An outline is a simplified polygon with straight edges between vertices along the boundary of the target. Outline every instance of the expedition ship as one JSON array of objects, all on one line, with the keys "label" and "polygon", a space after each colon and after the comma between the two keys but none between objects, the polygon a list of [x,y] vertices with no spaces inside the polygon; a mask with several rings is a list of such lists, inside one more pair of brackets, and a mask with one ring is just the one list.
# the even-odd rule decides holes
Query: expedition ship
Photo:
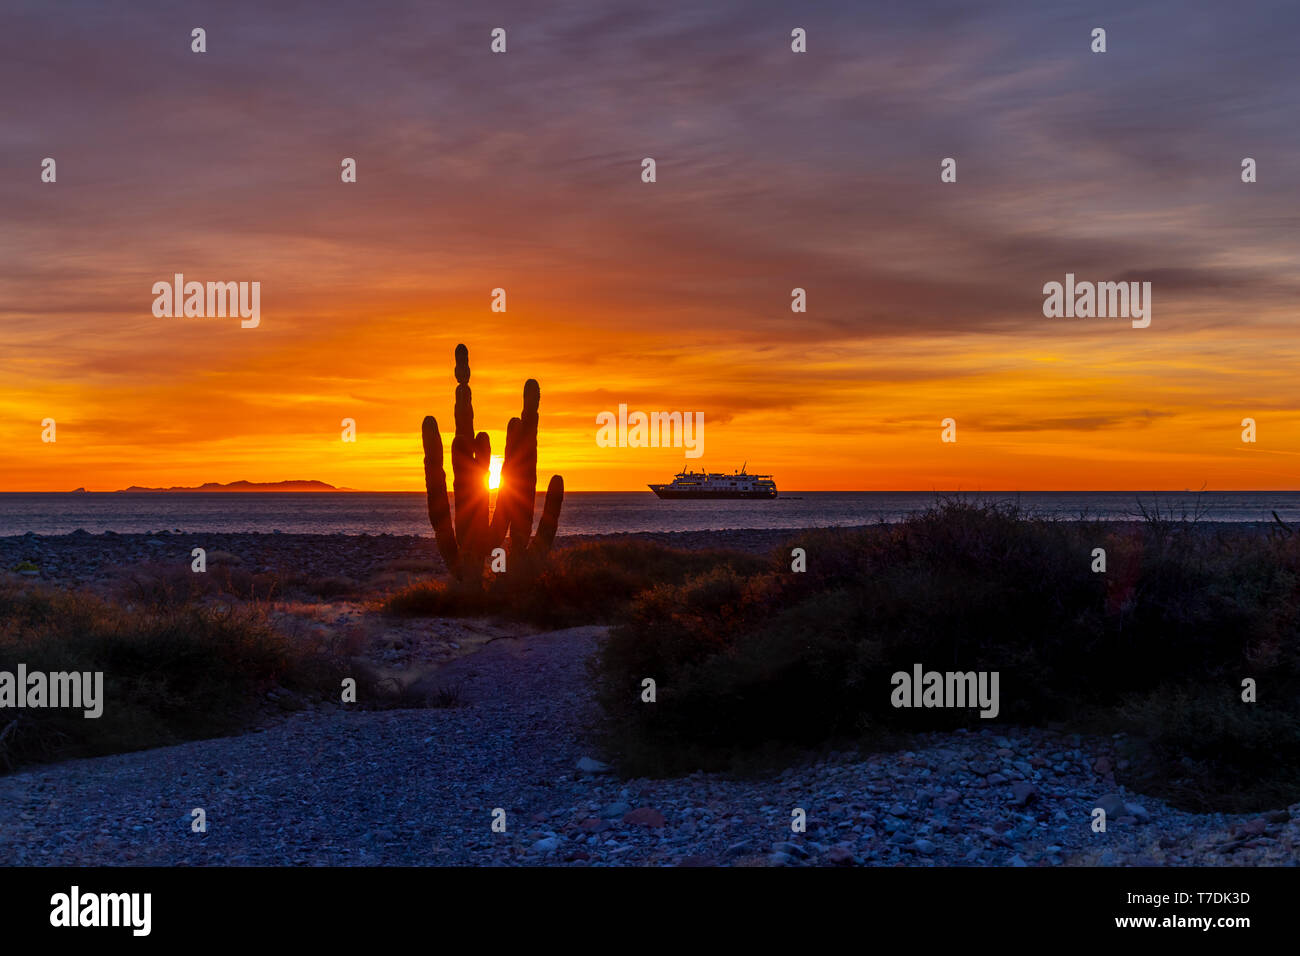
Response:
[{"label": "expedition ship", "polygon": [[778,492],[771,475],[749,475],[743,465],[740,470],[731,474],[684,471],[676,475],[673,481],[667,484],[649,484],[649,488],[661,499],[776,499]]}]

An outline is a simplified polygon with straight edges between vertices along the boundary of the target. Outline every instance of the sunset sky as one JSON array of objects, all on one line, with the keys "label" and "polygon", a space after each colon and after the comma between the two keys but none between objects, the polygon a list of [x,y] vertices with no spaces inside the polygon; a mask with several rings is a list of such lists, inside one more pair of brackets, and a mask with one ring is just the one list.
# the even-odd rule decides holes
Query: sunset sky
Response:
[{"label": "sunset sky", "polygon": [[[454,345],[469,346],[477,420],[499,453],[528,376],[542,384],[539,483],[558,471],[572,490],[641,489],[689,465],[774,473],[781,489],[1300,489],[1300,66],[1295,3],[1115,3],[913,4],[717,2],[435,3],[160,3],[5,3],[0,36],[0,492],[305,479],[368,490],[422,489],[420,421],[428,413],[452,428]],[[1151,281],[1154,319],[1144,330],[1123,319],[1045,319],[1042,286],[1071,272],[1081,280]],[[155,318],[151,285],[179,273],[196,280],[261,282],[261,326],[242,330],[238,319]],[[619,407],[704,413],[704,457],[687,461],[677,449],[598,448],[595,417]],[[490,53],[490,30],[507,29],[508,53]],[[958,182],[940,183],[942,158],[957,158]],[[807,289],[808,313],[791,313],[791,288]],[[1090,53],[1090,31],[1106,28],[1108,53]],[[340,183],[342,158],[357,159],[358,182]],[[1241,182],[1242,157],[1258,161],[1258,183]],[[792,28],[807,30],[808,53],[790,52]],[[207,53],[190,52],[190,30],[207,30]],[[1258,421],[1258,443],[1241,442],[1242,418]],[[40,182],[42,158],[57,160],[57,183]],[[642,157],[657,160],[657,183],[641,182]],[[957,419],[958,442],[939,441],[945,417]],[[489,310],[493,288],[506,289],[508,312]],[[357,442],[340,441],[342,418],[357,420]],[[57,442],[41,442],[42,419],[56,419]]]}]

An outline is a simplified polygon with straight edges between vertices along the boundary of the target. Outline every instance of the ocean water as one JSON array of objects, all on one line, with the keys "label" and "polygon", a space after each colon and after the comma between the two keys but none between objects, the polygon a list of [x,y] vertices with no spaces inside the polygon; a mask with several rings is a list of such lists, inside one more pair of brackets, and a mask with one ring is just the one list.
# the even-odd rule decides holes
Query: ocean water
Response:
[{"label": "ocean water", "polygon": [[[0,493],[0,537],[25,533],[64,534],[74,531],[134,533],[179,529],[183,531],[378,534],[427,534],[430,530],[423,493],[316,493],[44,493]],[[663,501],[647,492],[571,492],[565,498],[559,533],[568,534],[846,526],[896,520],[936,503],[936,492],[793,492],[771,501]],[[1202,521],[1241,522],[1271,521],[1274,510],[1284,521],[1300,523],[1300,492],[1082,492],[962,493],[967,500],[1016,501],[1036,514],[1067,519],[1080,517],[1126,519],[1138,517],[1142,506],[1176,514],[1200,512]]]}]

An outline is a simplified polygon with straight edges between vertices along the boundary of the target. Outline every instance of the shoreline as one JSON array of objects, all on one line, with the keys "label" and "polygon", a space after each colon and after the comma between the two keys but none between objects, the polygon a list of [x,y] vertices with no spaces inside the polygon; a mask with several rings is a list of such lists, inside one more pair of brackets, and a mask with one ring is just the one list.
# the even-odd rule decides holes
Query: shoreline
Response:
[{"label": "shoreline", "polygon": [[[432,531],[421,535],[249,532],[206,532],[164,531],[138,534],[74,532],[61,535],[28,534],[0,537],[0,575],[11,574],[50,585],[81,586],[127,576],[132,570],[189,569],[193,548],[204,548],[210,567],[223,563],[251,573],[350,579],[363,588],[385,588],[394,574],[445,574]],[[554,547],[558,551],[596,541],[647,541],[685,550],[722,549],[763,555],[789,539],[819,529],[744,529],[725,531],[642,532],[557,536]]]},{"label": "shoreline", "polygon": [[[326,533],[157,531],[150,533],[92,533],[79,529],[67,534],[43,535],[32,532],[0,537],[0,575],[14,575],[48,584],[80,586],[124,576],[131,571],[167,567],[189,569],[193,548],[204,548],[210,564],[224,562],[251,573],[348,578],[361,587],[387,587],[393,573],[445,574],[432,532],[411,535]],[[558,535],[554,547],[557,551],[589,543],[628,541],[648,542],[686,551],[721,550],[763,555],[804,535],[827,532],[854,532],[880,524],[847,526],[686,531],[645,531]],[[1273,522],[1201,522],[1192,526],[1199,533],[1233,532],[1260,536],[1277,527]],[[1106,527],[1142,527],[1143,521],[1107,521]]]}]

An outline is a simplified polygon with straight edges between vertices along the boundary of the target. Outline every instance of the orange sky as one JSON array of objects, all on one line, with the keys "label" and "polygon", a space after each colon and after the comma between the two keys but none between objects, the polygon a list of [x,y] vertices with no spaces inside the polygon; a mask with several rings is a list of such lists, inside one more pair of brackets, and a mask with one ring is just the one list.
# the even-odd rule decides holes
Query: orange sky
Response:
[{"label": "orange sky", "polygon": [[[469,337],[477,427],[488,430],[499,453],[507,418],[519,412],[522,379],[534,374],[542,384],[539,474],[562,473],[573,490],[618,490],[668,478],[685,460],[678,449],[598,448],[594,415],[625,401],[631,409],[704,411],[704,456],[688,464],[730,470],[748,459],[750,470],[775,473],[783,489],[1063,489],[1294,488],[1300,423],[1285,399],[1295,384],[1285,369],[1250,369],[1259,345],[1234,345],[1211,333],[1186,337],[1174,359],[1167,348],[1128,348],[1117,358],[1117,342],[1136,343],[1141,331],[1110,330],[1031,344],[1013,336],[960,336],[924,342],[846,340],[832,347],[771,349],[714,341],[690,349],[631,339],[610,350],[575,321],[524,321],[528,308],[517,304],[505,315],[480,314],[478,337]],[[146,369],[168,362],[162,350],[112,356],[82,381],[59,380],[57,361],[42,367],[40,378],[5,393],[0,441],[7,450],[0,473],[5,490],[111,490],[132,484],[191,485],[211,480],[311,478],[367,490],[418,490],[421,486],[419,420],[427,412],[451,428],[453,338],[433,332],[430,319],[413,314],[387,317],[325,337],[312,333],[313,320],[249,330],[165,319],[173,349],[206,353],[201,370],[177,360],[168,375]],[[1242,443],[1240,419],[1248,414],[1258,421],[1258,443]],[[957,443],[940,442],[940,421],[947,416],[957,420]],[[40,442],[40,419],[57,420],[57,443]],[[341,419],[357,420],[357,442],[341,441]],[[147,384],[133,386],[123,373],[138,362]],[[532,354],[546,340],[565,343],[540,360]],[[616,367],[620,387],[609,387],[596,372]],[[150,319],[138,322],[144,340]]]},{"label": "orange sky", "polygon": [[[1296,181],[1281,167],[1295,138],[1287,44],[1240,21],[1213,35],[1181,34],[1178,18],[1115,13],[1130,39],[1100,68],[1071,38],[1087,18],[1009,11],[946,25],[895,10],[887,22],[847,3],[805,16],[815,44],[804,58],[789,53],[786,16],[727,5],[601,16],[574,7],[552,20],[528,19],[505,57],[431,38],[478,34],[474,18],[413,6],[394,7],[392,28],[370,35],[342,16],[259,24],[257,6],[214,17],[206,60],[174,43],[168,18],[104,19],[33,10],[14,20],[15,56],[0,63],[0,88],[34,90],[9,110],[0,163],[0,491],[54,491],[309,478],[363,490],[420,490],[422,416],[452,425],[454,345],[470,347],[477,420],[499,452],[527,376],[542,384],[539,481],[561,472],[570,490],[644,489],[683,466],[774,473],[781,490],[1300,489],[1300,384],[1295,311]],[[1153,323],[1042,317],[1042,287],[1065,276],[1153,282]],[[242,330],[237,319],[154,318],[152,284],[178,272],[195,281],[261,281],[261,326]],[[678,449],[598,448],[595,417],[618,407],[704,413],[704,457],[686,462]],[[1247,153],[1262,156],[1260,182],[1241,184],[1237,164]],[[1157,40],[1180,53],[1155,61],[1130,47]],[[939,159],[958,157],[958,182],[939,183]],[[338,181],[342,156],[358,158],[358,182]],[[40,159],[58,159],[58,182],[40,183]],[[640,182],[642,157],[657,157],[658,182]],[[808,290],[808,313],[789,310],[794,286]],[[957,419],[958,442],[940,443],[940,422]],[[493,288],[507,289],[508,312],[489,311]],[[1258,443],[1240,441],[1245,416],[1257,419]],[[357,420],[357,442],[340,441],[341,419]],[[42,419],[57,420],[57,443],[41,442]],[[114,48],[111,83],[92,67]]]}]

